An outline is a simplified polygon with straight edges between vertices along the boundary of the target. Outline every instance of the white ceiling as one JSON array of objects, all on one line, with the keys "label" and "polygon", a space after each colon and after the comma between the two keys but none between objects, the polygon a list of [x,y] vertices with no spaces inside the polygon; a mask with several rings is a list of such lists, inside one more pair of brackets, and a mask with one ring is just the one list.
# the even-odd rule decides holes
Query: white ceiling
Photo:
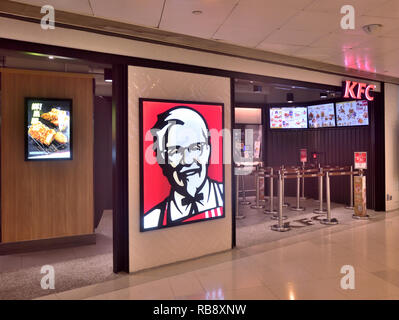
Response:
[{"label": "white ceiling", "polygon": [[[231,43],[258,49],[315,60],[365,71],[399,77],[399,66],[397,62],[399,55],[399,0],[225,0],[66,0],[24,0],[19,2],[36,5],[52,4],[56,9],[104,18],[134,24],[157,28],[168,31]],[[346,4],[354,5],[356,14],[356,30],[341,30],[340,25],[341,17],[340,8]],[[360,27],[372,23],[378,23],[383,25],[380,31],[373,35],[367,35]],[[197,15],[191,14],[195,10],[201,10],[203,14]]]}]

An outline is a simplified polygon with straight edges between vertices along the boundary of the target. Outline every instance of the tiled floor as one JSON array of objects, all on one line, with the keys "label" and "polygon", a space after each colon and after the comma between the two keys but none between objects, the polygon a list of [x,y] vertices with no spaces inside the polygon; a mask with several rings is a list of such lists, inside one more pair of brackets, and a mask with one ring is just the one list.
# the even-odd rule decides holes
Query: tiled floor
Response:
[{"label": "tiled floor", "polygon": [[[300,206],[304,207],[305,211],[294,211],[289,207],[283,208],[283,215],[287,217],[287,221],[289,221],[292,228],[289,232],[270,232],[270,227],[278,222],[271,219],[271,214],[265,214],[263,209],[252,209],[250,205],[239,205],[240,215],[244,215],[245,219],[237,220],[237,248],[243,248],[262,243],[275,241],[298,234],[310,232],[320,229],[326,228],[326,226],[319,223],[319,219],[324,219],[327,215],[318,215],[312,212],[320,207],[319,203],[312,199],[308,199],[300,202]],[[354,211],[345,209],[343,204],[331,203],[331,217],[339,220],[339,225],[334,228],[342,230],[353,225],[358,225],[362,223],[351,218]],[[368,214],[374,219],[380,219],[384,217],[385,213],[368,210]],[[294,206],[296,202],[296,197],[286,197],[285,201]],[[301,223],[301,219],[310,219],[313,224],[309,225]],[[247,197],[251,204],[255,204],[255,197]],[[276,197],[274,206],[276,209],[277,203],[277,199]],[[266,202],[266,208],[269,209],[269,202]],[[324,203],[322,208],[326,208],[326,203]]]},{"label": "tiled floor", "polygon": [[[124,276],[117,279],[86,287],[43,297],[47,299],[213,299],[386,299],[399,299],[399,231],[399,210],[368,221],[355,221],[344,228],[335,226],[309,230],[311,232],[294,234],[290,237],[218,254]],[[340,285],[343,276],[340,272],[343,265],[353,266],[355,271],[355,289],[342,289]]]}]

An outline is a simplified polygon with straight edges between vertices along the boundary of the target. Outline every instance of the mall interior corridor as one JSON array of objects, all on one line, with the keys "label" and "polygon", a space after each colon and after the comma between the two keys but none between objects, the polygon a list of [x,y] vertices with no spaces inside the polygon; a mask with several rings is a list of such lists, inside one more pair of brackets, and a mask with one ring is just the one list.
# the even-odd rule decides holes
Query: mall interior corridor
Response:
[{"label": "mall interior corridor", "polygon": [[[388,214],[374,216],[369,220],[359,221],[346,225],[340,225],[328,227],[266,243],[213,255],[189,261],[165,266],[128,275],[122,275],[117,279],[81,288],[45,296],[41,299],[198,299],[218,300],[241,299],[345,299],[399,299],[399,234],[395,231],[399,226],[399,210]],[[354,266],[355,274],[355,290],[341,290],[341,279],[346,275],[341,273],[341,268],[346,265]]]}]

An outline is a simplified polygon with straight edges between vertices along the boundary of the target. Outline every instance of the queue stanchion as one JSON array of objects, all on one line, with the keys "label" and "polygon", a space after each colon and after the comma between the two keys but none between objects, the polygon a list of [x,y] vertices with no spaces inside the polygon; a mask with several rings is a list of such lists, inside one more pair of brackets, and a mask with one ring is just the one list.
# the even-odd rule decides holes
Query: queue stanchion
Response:
[{"label": "queue stanchion", "polygon": [[[265,203],[266,201],[264,193],[264,178],[265,170],[261,165],[258,170],[259,175],[259,202],[261,203]],[[261,176],[263,180],[263,188],[260,187],[261,185]],[[263,190],[263,195],[261,195],[261,190]]]},{"label": "queue stanchion", "polygon": [[240,220],[246,217],[244,215],[240,213],[239,200],[239,176],[237,168],[236,169],[236,203],[236,219]]},{"label": "queue stanchion", "polygon": [[353,184],[354,179],[353,170],[353,166],[351,166],[350,169],[351,173],[349,177],[350,177],[350,205],[346,207],[346,209],[353,210],[354,210],[354,182]]},{"label": "queue stanchion", "polygon": [[291,210],[296,211],[304,211],[305,209],[305,208],[300,206],[300,190],[301,178],[299,170],[297,173],[297,185],[296,202],[296,206],[291,208]]},{"label": "queue stanchion", "polygon": [[255,174],[256,190],[256,204],[249,206],[253,209],[261,209],[265,208],[265,206],[260,204],[259,202],[260,194],[260,183],[259,174],[256,170]]},{"label": "queue stanchion", "polygon": [[280,167],[282,168],[282,174],[283,178],[282,183],[282,191],[283,203],[283,207],[288,207],[289,205],[289,203],[286,203],[285,200],[285,170],[284,166]]},{"label": "queue stanchion", "polygon": [[240,202],[241,205],[249,205],[251,202],[246,199],[245,181],[245,176],[243,175],[239,175],[241,176],[242,186],[242,190],[243,198]]},{"label": "queue stanchion", "polygon": [[[322,169],[322,168],[320,164],[320,162],[317,167],[319,171]],[[318,179],[318,190],[320,190],[320,179]],[[317,200],[316,198],[316,202],[320,202],[320,198],[318,198]]]},{"label": "queue stanchion", "polygon": [[273,176],[274,172],[272,167],[270,170],[269,187],[269,204],[270,206],[268,210],[264,210],[264,213],[269,214],[277,214],[277,212],[278,211],[274,210],[274,189],[273,191],[274,185],[274,180]]},{"label": "queue stanchion", "polygon": [[287,218],[283,216],[283,187],[282,189],[283,184],[282,181],[283,181],[281,172],[280,170],[278,177],[278,215],[276,216],[276,220],[279,220],[277,224],[271,226],[271,230],[281,232],[285,232],[290,230],[289,223],[284,223],[283,220]]},{"label": "queue stanchion", "polygon": [[327,218],[320,221],[321,224],[330,225],[334,225],[338,224],[338,220],[335,218],[331,218],[331,208],[330,189],[330,178],[328,170],[326,173],[326,192],[327,210]]},{"label": "queue stanchion", "polygon": [[319,177],[318,176],[319,192],[319,209],[315,209],[314,212],[314,213],[319,214],[326,214],[327,212],[323,207],[323,168],[320,168]]},{"label": "queue stanchion", "polygon": [[306,200],[305,193],[305,180],[304,173],[305,167],[303,164],[302,169],[302,176],[303,174],[302,179],[302,195],[300,199],[302,200]]}]

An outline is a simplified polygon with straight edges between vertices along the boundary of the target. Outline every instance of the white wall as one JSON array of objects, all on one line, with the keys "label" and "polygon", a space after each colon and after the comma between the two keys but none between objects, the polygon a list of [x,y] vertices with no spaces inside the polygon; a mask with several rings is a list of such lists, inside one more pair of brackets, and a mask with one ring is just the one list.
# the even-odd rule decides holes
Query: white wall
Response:
[{"label": "white wall", "polygon": [[[399,209],[399,85],[385,84],[385,148],[386,178],[386,210],[388,211],[396,209]],[[388,201],[387,198],[387,194],[392,195],[392,200]]]},{"label": "white wall", "polygon": [[[188,73],[137,67],[129,67],[129,188],[129,228],[130,270],[132,272],[174,262],[193,258],[230,249],[232,236],[231,165],[225,165],[225,204],[224,208],[226,215],[224,219],[220,219],[153,231],[140,232],[140,180],[139,143],[139,97],[178,100],[215,102],[224,103],[224,120],[225,128],[229,129],[231,121],[230,100],[230,80],[226,78]],[[224,141],[224,158],[230,164],[231,148],[231,143]]]}]

